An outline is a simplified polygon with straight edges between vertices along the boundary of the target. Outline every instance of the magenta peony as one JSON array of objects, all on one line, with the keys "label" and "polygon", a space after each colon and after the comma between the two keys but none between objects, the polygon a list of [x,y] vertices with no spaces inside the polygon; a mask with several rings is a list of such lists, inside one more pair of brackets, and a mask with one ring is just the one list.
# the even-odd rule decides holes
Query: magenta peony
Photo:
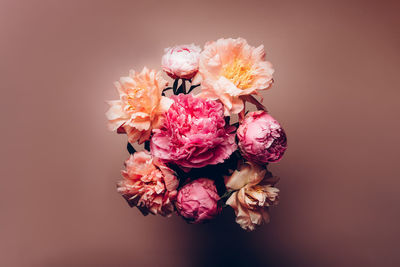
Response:
[{"label": "magenta peony", "polygon": [[188,45],[181,45],[172,47],[165,49],[165,53],[162,58],[162,68],[171,78],[175,79],[180,78],[189,79],[193,78],[198,71],[199,65],[199,60],[201,48],[193,44]]},{"label": "magenta peony", "polygon": [[191,95],[180,94],[180,95],[173,97],[174,102],[166,113],[164,121],[160,129],[154,129],[151,141],[151,151],[154,156],[166,162],[174,163],[184,168],[198,168],[210,165],[221,163],[231,155],[237,148],[235,141],[235,128],[226,124],[224,118],[224,112],[222,104],[216,101],[196,98]]},{"label": "magenta peony", "polygon": [[155,159],[147,152],[142,151],[134,153],[125,163],[126,170],[122,171],[123,179],[118,184],[118,192],[120,192],[127,201],[131,207],[136,206],[143,214],[147,215],[148,213],[157,214],[164,216],[170,215],[174,210],[173,202],[175,199],[177,194],[178,180],[173,171]]},{"label": "magenta peony", "polygon": [[218,215],[221,210],[221,207],[218,202],[220,198],[218,194],[215,186],[214,181],[206,178],[200,178],[189,183],[184,186],[179,190],[177,198],[176,206],[179,213],[182,216],[188,221],[192,223],[200,223],[211,219]]},{"label": "magenta peony", "polygon": [[238,127],[237,134],[239,141],[239,147],[244,157],[248,160],[260,164],[264,164],[270,162],[276,162],[280,160],[284,153],[287,147],[287,140],[285,132],[280,125],[274,118],[264,111],[255,111],[248,114],[241,125]]}]

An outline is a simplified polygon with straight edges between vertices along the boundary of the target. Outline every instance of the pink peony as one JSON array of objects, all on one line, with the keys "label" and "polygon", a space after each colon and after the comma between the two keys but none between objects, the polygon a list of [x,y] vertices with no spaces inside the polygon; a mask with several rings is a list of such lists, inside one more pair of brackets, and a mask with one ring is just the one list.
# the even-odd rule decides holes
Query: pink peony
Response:
[{"label": "pink peony", "polygon": [[188,45],[181,45],[172,47],[165,49],[165,53],[162,59],[162,68],[171,78],[175,79],[179,78],[190,79],[194,77],[197,72],[199,67],[199,59],[201,48],[192,44]]},{"label": "pink peony", "polygon": [[188,95],[181,94],[172,98],[174,102],[165,115],[165,119],[161,128],[154,130],[151,140],[151,151],[154,156],[161,159],[166,162],[174,163],[184,168],[199,168],[208,165],[221,163],[230,156],[237,147],[235,141],[234,127],[225,124],[224,113],[222,104],[216,101],[198,98]]},{"label": "pink peony", "polygon": [[218,194],[215,186],[214,181],[206,178],[200,178],[189,183],[184,186],[179,190],[177,198],[176,206],[179,213],[182,216],[190,222],[195,223],[199,223],[214,218],[221,210],[221,206],[217,204],[220,198]]},{"label": "pink peony", "polygon": [[237,135],[239,140],[239,147],[244,157],[250,161],[260,164],[264,164],[270,162],[276,162],[280,160],[284,153],[287,147],[287,140],[285,132],[274,118],[264,111],[258,111],[254,112],[250,112],[239,127],[237,131]]},{"label": "pink peony", "polygon": [[142,151],[134,153],[125,163],[126,170],[122,171],[123,179],[117,184],[118,192],[120,192],[127,201],[131,207],[136,206],[143,214],[147,215],[148,213],[157,214],[164,216],[170,215],[174,210],[173,202],[175,199],[177,194],[178,180],[173,171],[155,159],[147,152]]}]

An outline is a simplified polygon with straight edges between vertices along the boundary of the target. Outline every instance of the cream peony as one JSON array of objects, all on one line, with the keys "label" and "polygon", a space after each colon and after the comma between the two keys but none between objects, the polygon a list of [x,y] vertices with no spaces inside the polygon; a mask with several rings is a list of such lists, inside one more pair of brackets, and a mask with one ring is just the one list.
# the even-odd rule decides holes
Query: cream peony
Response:
[{"label": "cream peony", "polygon": [[200,95],[214,100],[218,99],[225,105],[225,115],[227,116],[231,113],[236,114],[242,111],[244,107],[243,100],[247,95],[256,94],[258,90],[264,90],[270,88],[273,82],[272,75],[274,71],[270,62],[266,61],[264,49],[262,45],[256,48],[249,45],[246,40],[241,38],[235,39],[220,39],[215,42],[210,42],[206,44],[204,49],[200,56],[199,67],[199,74],[202,80],[202,91]]},{"label": "cream peony", "polygon": [[126,132],[130,143],[138,142],[141,143],[149,139],[152,129],[158,128],[162,120],[162,115],[170,106],[174,101],[161,95],[163,89],[166,87],[167,83],[161,76],[161,72],[144,68],[139,74],[131,70],[128,77],[122,77],[115,85],[120,95],[120,100],[108,101],[110,107],[106,114],[109,121],[109,128],[113,131]]},{"label": "cream peony", "polygon": [[254,230],[256,226],[269,221],[268,207],[278,203],[278,196],[279,190],[273,186],[277,183],[278,178],[273,176],[265,168],[250,162],[242,164],[239,169],[234,172],[231,176],[225,179],[225,183],[227,190],[234,190],[233,193],[225,203],[234,209],[236,216],[236,222],[244,229],[250,231]]}]

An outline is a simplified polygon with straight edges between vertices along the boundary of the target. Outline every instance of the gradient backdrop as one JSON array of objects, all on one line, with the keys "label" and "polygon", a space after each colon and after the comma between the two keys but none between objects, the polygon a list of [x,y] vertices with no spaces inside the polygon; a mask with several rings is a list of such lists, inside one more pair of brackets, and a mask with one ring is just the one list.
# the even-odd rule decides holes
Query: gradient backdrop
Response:
[{"label": "gradient backdrop", "polygon": [[[1,151],[0,222],[0,267],[111,266],[400,266],[399,223],[400,180],[399,162],[400,109],[399,104],[400,21],[398,1],[187,1],[41,1],[1,0],[0,5]],[[107,107],[104,101],[118,98],[112,83],[132,68],[139,70],[145,65],[159,69],[163,48],[176,44],[193,42],[202,46],[208,40],[241,36],[255,46],[265,44],[267,57],[276,67],[275,86],[263,94],[268,109],[285,127],[289,140],[289,149],[281,162],[272,166],[273,172],[280,177],[281,203],[272,213],[272,222],[252,233],[246,233],[235,224],[233,212],[229,209],[214,222],[203,225],[189,225],[176,216],[168,219],[155,216],[144,217],[135,209],[131,209],[116,192],[115,184],[127,155],[125,148],[126,137],[107,132],[105,114]]]}]

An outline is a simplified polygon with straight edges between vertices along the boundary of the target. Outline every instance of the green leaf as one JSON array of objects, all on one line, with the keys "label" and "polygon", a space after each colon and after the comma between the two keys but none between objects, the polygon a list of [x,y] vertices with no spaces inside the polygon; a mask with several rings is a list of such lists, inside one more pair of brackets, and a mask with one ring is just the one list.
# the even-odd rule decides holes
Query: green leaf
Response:
[{"label": "green leaf", "polygon": [[127,149],[130,154],[134,154],[136,151],[134,147],[128,142],[127,145]]},{"label": "green leaf", "polygon": [[150,151],[150,141],[145,141],[144,146],[145,149],[149,151]]},{"label": "green leaf", "polygon": [[177,88],[179,80],[179,77],[177,80],[176,78],[173,84],[173,91],[174,95],[177,95]]}]

